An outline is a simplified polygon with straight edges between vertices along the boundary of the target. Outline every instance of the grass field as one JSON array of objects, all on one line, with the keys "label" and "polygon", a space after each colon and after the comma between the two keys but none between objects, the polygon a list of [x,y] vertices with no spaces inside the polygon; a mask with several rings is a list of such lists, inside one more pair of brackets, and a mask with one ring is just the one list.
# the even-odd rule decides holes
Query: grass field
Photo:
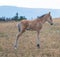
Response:
[{"label": "grass field", "polygon": [[50,24],[46,23],[43,25],[43,29],[41,30],[40,37],[40,42],[41,48],[38,49],[36,45],[36,38],[37,40],[36,36],[36,32],[34,31],[26,31],[20,38],[18,43],[18,47],[16,51],[14,48],[14,43],[16,39],[16,34],[18,31],[16,26],[17,22],[7,22],[3,23],[5,22],[0,22],[0,57],[60,57],[60,19],[54,19],[53,22],[54,20],[54,24],[52,27]]}]

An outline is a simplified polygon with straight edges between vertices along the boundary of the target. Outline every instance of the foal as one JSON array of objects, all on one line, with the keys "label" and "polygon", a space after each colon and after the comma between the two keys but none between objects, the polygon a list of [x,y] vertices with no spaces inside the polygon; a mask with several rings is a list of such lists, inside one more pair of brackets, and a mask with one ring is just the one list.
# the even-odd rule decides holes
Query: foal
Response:
[{"label": "foal", "polygon": [[43,25],[46,21],[52,25],[53,25],[52,16],[51,18],[50,12],[46,14],[45,14],[40,17],[36,18],[36,19],[31,21],[27,20],[23,20],[19,22],[21,23],[18,23],[18,27],[19,33],[18,32],[17,36],[15,44],[15,46],[14,46],[16,50],[18,41],[19,38],[22,34],[23,33],[27,30],[33,30],[37,32],[37,45],[38,49],[40,46],[39,33],[42,28]]}]

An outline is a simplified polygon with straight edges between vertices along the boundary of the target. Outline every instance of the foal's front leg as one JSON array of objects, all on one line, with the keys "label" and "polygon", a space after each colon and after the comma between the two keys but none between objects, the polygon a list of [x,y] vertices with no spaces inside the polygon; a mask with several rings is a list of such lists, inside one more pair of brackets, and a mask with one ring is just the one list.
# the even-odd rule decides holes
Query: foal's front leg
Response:
[{"label": "foal's front leg", "polygon": [[40,48],[40,43],[39,34],[39,30],[37,33],[37,47]]}]

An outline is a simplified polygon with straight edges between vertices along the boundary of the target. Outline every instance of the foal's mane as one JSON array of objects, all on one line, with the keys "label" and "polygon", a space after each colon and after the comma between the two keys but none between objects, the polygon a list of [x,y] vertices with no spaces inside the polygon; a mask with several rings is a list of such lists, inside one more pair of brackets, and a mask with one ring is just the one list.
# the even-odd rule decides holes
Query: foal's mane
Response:
[{"label": "foal's mane", "polygon": [[45,13],[44,15],[36,17],[39,19],[40,19],[46,15]]}]

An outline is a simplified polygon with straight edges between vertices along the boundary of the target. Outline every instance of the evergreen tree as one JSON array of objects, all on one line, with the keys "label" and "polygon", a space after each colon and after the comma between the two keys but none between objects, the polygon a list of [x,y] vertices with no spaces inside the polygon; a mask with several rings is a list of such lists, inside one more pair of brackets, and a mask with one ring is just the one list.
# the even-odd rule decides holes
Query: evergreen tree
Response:
[{"label": "evergreen tree", "polygon": [[25,20],[28,19],[24,16],[20,16],[19,21],[21,20]]},{"label": "evergreen tree", "polygon": [[16,15],[11,19],[17,21],[19,17],[18,18],[18,13],[17,11]]}]

